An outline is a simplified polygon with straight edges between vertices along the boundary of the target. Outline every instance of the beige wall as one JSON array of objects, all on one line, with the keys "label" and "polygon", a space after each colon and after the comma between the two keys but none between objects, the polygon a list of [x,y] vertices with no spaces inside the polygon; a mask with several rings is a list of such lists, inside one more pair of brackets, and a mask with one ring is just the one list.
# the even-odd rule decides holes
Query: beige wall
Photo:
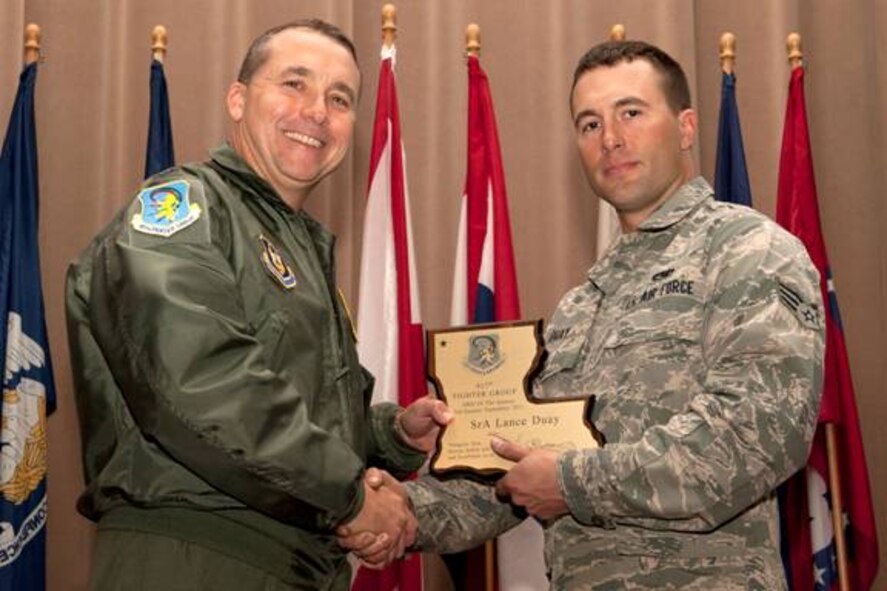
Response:
[{"label": "beige wall", "polygon": [[[551,0],[401,0],[399,7],[398,76],[425,325],[444,326],[448,313],[457,210],[464,172],[466,76],[462,58],[464,25],[474,20],[483,27],[483,65],[490,76],[505,160],[522,303],[527,317],[547,317],[564,289],[580,281],[594,258],[597,203],[586,187],[573,149],[566,98],[574,63],[584,50],[605,37],[611,24],[624,22],[629,36],[660,44],[686,67],[702,121],[698,157],[705,177],[713,176],[719,92],[718,37],[731,29],[738,37],[738,94],[755,205],[770,216],[774,213],[777,167],[788,76],[783,40],[792,29],[803,33],[808,59],[807,98],[824,231],[840,298],[875,500],[887,498],[887,399],[881,391],[885,383],[887,248],[883,229],[887,220],[882,189],[887,183],[884,131],[887,120],[887,3],[883,0],[753,0],[731,3],[696,0]],[[153,0],[2,0],[0,23],[0,118],[7,119],[20,66],[20,40],[25,21],[42,25],[45,60],[38,75],[37,102],[41,182],[41,242],[47,310],[59,397],[58,410],[50,421],[49,583],[53,590],[84,589],[93,530],[73,509],[81,484],[78,437],[63,316],[63,276],[68,263],[136,187],[143,169],[150,32],[159,22],[169,29],[170,45],[167,68],[177,155],[180,161],[204,158],[206,149],[224,136],[225,120],[222,97],[249,39],[267,27],[295,17],[314,15],[329,19],[354,35],[365,77],[359,127],[350,160],[313,196],[310,208],[340,234],[339,273],[344,293],[356,301],[360,233],[379,50],[379,3],[362,0]],[[887,513],[876,500],[883,563],[887,566]]]}]

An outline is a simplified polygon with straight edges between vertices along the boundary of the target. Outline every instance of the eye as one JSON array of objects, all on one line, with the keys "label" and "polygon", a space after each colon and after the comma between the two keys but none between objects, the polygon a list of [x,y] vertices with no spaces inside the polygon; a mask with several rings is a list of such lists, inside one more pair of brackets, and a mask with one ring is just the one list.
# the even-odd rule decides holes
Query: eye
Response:
[{"label": "eye", "polygon": [[347,111],[351,110],[352,104],[350,98],[344,95],[340,94],[335,94],[331,96],[330,101],[333,106],[339,109]]},{"label": "eye", "polygon": [[596,120],[588,120],[579,123],[579,130],[581,134],[587,134],[592,133],[600,129],[600,122]]},{"label": "eye", "polygon": [[284,86],[286,86],[295,90],[300,91],[306,87],[305,82],[301,79],[290,79],[283,82]]},{"label": "eye", "polygon": [[642,114],[642,110],[635,108],[630,108],[625,110],[623,114],[625,118],[630,119],[636,118]]}]

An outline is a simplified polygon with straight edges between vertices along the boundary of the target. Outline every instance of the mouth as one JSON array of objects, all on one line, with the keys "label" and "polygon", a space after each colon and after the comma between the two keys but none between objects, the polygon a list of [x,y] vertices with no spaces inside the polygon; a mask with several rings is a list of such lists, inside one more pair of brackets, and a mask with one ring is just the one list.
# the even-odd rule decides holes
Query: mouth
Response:
[{"label": "mouth", "polygon": [[326,142],[318,138],[305,134],[294,131],[284,131],[283,134],[289,139],[298,143],[314,148],[321,148],[325,146]]},{"label": "mouth", "polygon": [[633,161],[629,161],[627,162],[614,163],[607,165],[604,169],[604,175],[608,177],[619,176],[635,169],[640,163]]}]

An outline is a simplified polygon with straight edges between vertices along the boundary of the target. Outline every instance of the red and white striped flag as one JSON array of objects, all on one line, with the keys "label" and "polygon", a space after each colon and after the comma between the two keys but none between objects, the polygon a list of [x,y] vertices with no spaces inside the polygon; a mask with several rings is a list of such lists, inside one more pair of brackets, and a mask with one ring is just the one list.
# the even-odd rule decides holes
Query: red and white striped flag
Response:
[{"label": "red and white striped flag", "polygon": [[[462,200],[451,315],[452,325],[485,322],[516,320],[521,317],[520,311],[505,180],[495,117],[488,79],[476,56],[468,57],[468,140],[466,182]],[[497,545],[499,589],[507,590],[548,590],[542,548],[542,530],[534,520],[527,520],[524,524],[500,537]],[[478,571],[483,562],[476,554],[465,558],[465,581],[454,581],[458,589],[482,589],[483,573]]]},{"label": "red and white striped flag", "polygon": [[468,89],[468,143],[466,181],[462,200],[451,311],[451,323],[456,326],[470,323],[515,320],[520,319],[520,313],[504,172],[488,79],[476,56],[469,56],[468,61],[469,84]]},{"label": "red and white striped flag", "polygon": [[[358,350],[361,362],[376,378],[373,402],[395,402],[405,406],[425,395],[424,350],[413,249],[404,154],[402,145],[394,68],[396,51],[393,46],[383,46],[371,154],[368,196],[364,228],[358,318],[359,335]],[[421,557],[416,554],[394,563],[380,572],[360,568],[352,588],[356,591],[419,591],[422,587]]]}]

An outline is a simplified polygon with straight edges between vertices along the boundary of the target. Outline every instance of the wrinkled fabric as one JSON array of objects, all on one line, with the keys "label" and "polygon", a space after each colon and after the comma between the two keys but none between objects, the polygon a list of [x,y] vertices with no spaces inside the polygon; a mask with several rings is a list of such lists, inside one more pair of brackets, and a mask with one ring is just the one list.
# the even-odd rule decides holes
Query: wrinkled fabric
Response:
[{"label": "wrinkled fabric", "polygon": [[235,533],[238,527],[263,534],[249,543],[268,545],[267,556],[278,556],[282,547],[289,559],[290,582],[322,588],[348,568],[332,533],[335,526],[353,517],[362,506],[362,474],[368,461],[401,475],[418,467],[424,457],[396,441],[392,429],[396,405],[369,406],[373,379],[358,363],[349,317],[334,282],[334,237],[304,212],[295,212],[226,145],[212,152],[212,161],[170,169],[145,182],[147,187],[178,180],[187,182],[189,202],[201,212],[194,221],[166,237],[137,230],[144,205],[135,198],[70,267],[67,286],[68,324],[83,445],[86,489],[77,506],[84,515],[96,521],[122,507],[142,510],[175,508],[203,512],[205,524],[187,528],[183,520],[130,519],[129,526],[209,545],[226,544],[224,550],[238,557],[251,553]]},{"label": "wrinkled fabric", "polygon": [[[773,489],[805,463],[815,426],[821,389],[824,329],[817,273],[802,244],[767,218],[748,208],[714,201],[710,187],[700,177],[683,186],[634,232],[626,235],[590,270],[587,281],[565,294],[545,331],[547,360],[534,385],[534,395],[545,399],[582,395],[595,396],[591,419],[606,441],[602,449],[567,450],[558,457],[558,479],[571,513],[546,525],[546,557],[552,589],[785,589],[778,549],[778,524]],[[497,500],[490,487],[462,480],[439,482],[425,478],[409,488],[421,525],[420,546],[446,552],[467,548],[518,523],[512,506]]]}]

